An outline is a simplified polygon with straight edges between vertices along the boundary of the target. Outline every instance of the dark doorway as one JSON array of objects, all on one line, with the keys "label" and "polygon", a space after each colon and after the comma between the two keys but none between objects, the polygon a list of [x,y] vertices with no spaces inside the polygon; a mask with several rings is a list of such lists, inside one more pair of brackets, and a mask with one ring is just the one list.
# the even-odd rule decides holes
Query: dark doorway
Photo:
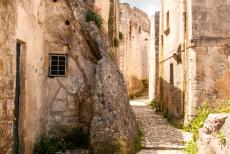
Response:
[{"label": "dark doorway", "polygon": [[14,143],[13,152],[14,154],[18,154],[19,152],[19,109],[20,93],[20,73],[21,75],[20,62],[21,49],[21,45],[22,44],[18,43],[16,45],[16,84],[15,99],[14,106],[15,104],[14,117],[14,130],[13,128],[14,134]]}]

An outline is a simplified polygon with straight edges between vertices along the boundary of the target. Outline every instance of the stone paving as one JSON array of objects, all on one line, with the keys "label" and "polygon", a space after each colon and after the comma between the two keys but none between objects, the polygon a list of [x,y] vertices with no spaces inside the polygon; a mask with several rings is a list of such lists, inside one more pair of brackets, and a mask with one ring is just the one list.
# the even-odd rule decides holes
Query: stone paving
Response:
[{"label": "stone paving", "polygon": [[167,122],[168,121],[161,116],[163,115],[158,114],[147,105],[148,101],[147,99],[138,99],[140,100],[129,101],[132,106],[135,113],[140,126],[143,131],[144,135],[143,140],[142,146],[143,144],[143,150],[140,151],[139,154],[184,154],[184,145],[185,141],[188,141],[191,137],[191,135],[173,127]]}]

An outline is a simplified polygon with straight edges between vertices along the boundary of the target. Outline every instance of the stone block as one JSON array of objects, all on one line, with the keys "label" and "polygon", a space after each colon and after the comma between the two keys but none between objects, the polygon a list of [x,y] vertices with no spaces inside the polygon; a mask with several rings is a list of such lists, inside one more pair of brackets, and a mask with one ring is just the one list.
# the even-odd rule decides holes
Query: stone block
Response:
[{"label": "stone block", "polygon": [[52,112],[56,112],[65,111],[66,109],[66,102],[65,101],[57,100],[52,104]]}]

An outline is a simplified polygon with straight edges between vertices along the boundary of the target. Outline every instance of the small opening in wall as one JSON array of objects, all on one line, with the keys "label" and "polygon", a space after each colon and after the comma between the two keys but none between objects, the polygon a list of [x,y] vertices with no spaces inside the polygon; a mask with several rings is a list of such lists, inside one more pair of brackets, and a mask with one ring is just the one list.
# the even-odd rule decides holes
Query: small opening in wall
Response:
[{"label": "small opening in wall", "polygon": [[69,25],[70,23],[69,19],[68,21],[67,19],[65,22],[65,25]]},{"label": "small opening in wall", "polygon": [[53,2],[57,2],[57,0],[53,0]]}]

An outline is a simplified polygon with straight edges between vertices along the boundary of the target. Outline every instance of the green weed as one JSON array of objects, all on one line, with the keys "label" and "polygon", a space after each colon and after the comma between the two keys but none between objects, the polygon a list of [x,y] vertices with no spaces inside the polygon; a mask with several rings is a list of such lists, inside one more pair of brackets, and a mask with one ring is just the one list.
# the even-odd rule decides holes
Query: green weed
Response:
[{"label": "green weed", "polygon": [[195,141],[191,141],[187,143],[185,149],[185,151],[189,154],[197,154],[198,150],[197,145]]},{"label": "green weed", "polygon": [[225,145],[226,144],[226,140],[222,131],[218,131],[217,134],[217,136],[218,140],[220,146],[221,144],[221,147]]},{"label": "green weed", "polygon": [[139,152],[142,148],[143,147],[142,144],[143,134],[144,136],[143,130],[142,132],[141,128],[138,128],[138,132],[137,136],[135,140],[134,149],[135,153]]},{"label": "green weed", "polygon": [[88,10],[86,14],[86,20],[87,22],[92,21],[94,21],[98,28],[101,28],[102,24],[102,20],[101,16],[97,15],[97,14],[90,10]]}]

